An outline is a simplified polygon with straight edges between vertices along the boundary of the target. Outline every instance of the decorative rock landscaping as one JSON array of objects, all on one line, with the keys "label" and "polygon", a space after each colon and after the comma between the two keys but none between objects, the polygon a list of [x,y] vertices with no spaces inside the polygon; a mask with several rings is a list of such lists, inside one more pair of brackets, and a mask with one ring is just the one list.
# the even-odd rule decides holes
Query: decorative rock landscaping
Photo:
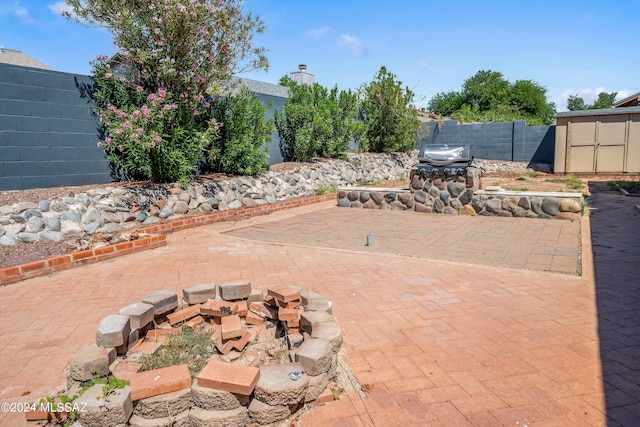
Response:
[{"label": "decorative rock landscaping", "polygon": [[[81,408],[76,426],[226,426],[269,425],[288,419],[307,404],[334,400],[332,388],[337,377],[337,362],[342,343],[342,332],[331,313],[333,304],[320,294],[290,286],[271,287],[265,292],[252,290],[249,281],[237,281],[217,285],[212,283],[183,288],[182,297],[171,291],[159,291],[106,317],[99,323],[96,334],[96,343],[75,352],[70,358],[69,395],[80,394],[72,402]],[[217,350],[192,381],[189,365],[184,364],[138,372],[145,358],[163,351],[163,347],[172,335],[180,334],[185,327],[211,335],[211,347]],[[107,390],[102,383],[87,388],[82,386],[107,375],[112,375],[116,381],[125,381],[120,387]],[[27,420],[47,419],[48,413],[27,413]]]},{"label": "decorative rock landscaping", "polygon": [[[417,160],[416,153],[394,153],[390,154],[347,154],[348,160],[327,160],[319,161],[310,166],[302,166],[290,171],[280,173],[269,171],[254,177],[236,177],[216,182],[192,183],[186,190],[172,184],[158,184],[144,188],[114,185],[106,188],[99,188],[78,194],[71,193],[66,197],[41,201],[37,203],[22,202],[7,206],[0,206],[0,245],[13,245],[40,240],[61,241],[73,237],[77,241],[75,250],[103,246],[113,242],[91,242],[91,235],[126,233],[136,227],[154,225],[166,219],[170,220],[189,215],[194,215],[267,205],[282,201],[315,194],[316,189],[323,185],[341,186],[403,178]],[[130,236],[123,236],[121,240],[131,240]]]}]

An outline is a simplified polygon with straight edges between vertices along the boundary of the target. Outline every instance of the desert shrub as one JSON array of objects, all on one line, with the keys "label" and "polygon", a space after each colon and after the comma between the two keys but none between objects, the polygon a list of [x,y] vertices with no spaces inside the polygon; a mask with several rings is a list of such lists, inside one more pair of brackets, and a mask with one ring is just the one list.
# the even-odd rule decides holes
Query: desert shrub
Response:
[{"label": "desert shrub", "polygon": [[234,174],[247,175],[254,175],[264,171],[268,168],[268,150],[264,145],[272,140],[272,135],[275,130],[273,119],[265,120],[265,116],[267,109],[254,93],[244,87],[238,94],[226,96],[219,96],[212,100],[209,115],[224,123],[213,138],[208,151],[208,161],[211,168],[216,171]]}]

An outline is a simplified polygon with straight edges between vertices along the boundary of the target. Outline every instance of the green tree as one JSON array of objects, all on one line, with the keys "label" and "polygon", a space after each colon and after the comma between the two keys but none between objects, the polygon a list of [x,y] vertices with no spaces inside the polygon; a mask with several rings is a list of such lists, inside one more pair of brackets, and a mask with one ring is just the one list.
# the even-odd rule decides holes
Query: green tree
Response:
[{"label": "green tree", "polygon": [[359,143],[362,151],[384,152],[407,151],[415,148],[417,134],[420,124],[415,111],[410,105],[413,101],[414,94],[408,87],[402,88],[402,82],[396,79],[395,75],[387,71],[386,67],[382,66],[375,76],[372,82],[363,86],[361,90],[361,105],[365,135]]},{"label": "green tree", "polygon": [[588,107],[583,98],[579,97],[576,93],[576,95],[570,95],[567,101],[567,107],[569,111],[573,111],[584,110],[588,109]]},{"label": "green tree", "polygon": [[609,93],[605,92],[599,92],[598,97],[593,104],[586,104],[583,98],[577,95],[570,95],[567,101],[567,109],[570,111],[574,111],[594,109],[598,109],[611,108],[614,102],[618,92],[613,92]]},{"label": "green tree", "polygon": [[273,119],[264,120],[267,109],[257,96],[248,89],[244,87],[239,93],[226,96],[218,96],[212,100],[209,115],[224,123],[213,140],[208,155],[208,159],[212,168],[216,171],[234,174],[249,175],[254,175],[266,170],[268,166],[268,150],[264,145],[272,140],[272,135],[275,130]]},{"label": "green tree", "polygon": [[462,92],[463,102],[472,106],[477,105],[480,111],[484,111],[492,109],[499,105],[508,103],[510,83],[503,77],[502,73],[489,70],[480,70],[473,76],[464,81],[462,88]]},{"label": "green tree", "polygon": [[464,122],[484,122],[520,120],[525,119],[529,125],[553,124],[556,110],[554,104],[546,100],[547,88],[532,80],[518,80],[512,84],[499,72],[488,70],[482,70],[464,81],[461,92],[450,91],[438,93],[429,101],[429,107],[432,112],[444,115],[448,115],[457,120]]},{"label": "green tree", "polygon": [[94,63],[93,73],[96,84],[97,110],[106,129],[105,136],[101,142],[108,157],[117,169],[131,176],[164,181],[184,179],[193,173],[203,158],[220,124],[215,120],[204,120],[200,115],[207,109],[206,92],[217,92],[228,87],[232,74],[253,69],[268,69],[264,48],[253,47],[254,34],[264,32],[264,22],[250,14],[243,14],[240,0],[67,0],[74,13],[66,15],[81,23],[104,27],[114,35],[114,41],[120,51],[122,62],[115,71],[104,55]]},{"label": "green tree", "polygon": [[339,90],[336,85],[330,90],[317,83],[311,85],[294,83],[289,77],[282,77],[280,84],[289,88],[291,94],[285,103],[281,112],[276,111],[274,115],[280,139],[280,148],[283,158],[288,161],[305,161],[315,157],[339,157],[347,150],[349,144],[357,138],[361,132],[362,124],[357,122],[358,110],[356,94],[349,90],[345,91]]},{"label": "green tree", "polygon": [[461,108],[464,102],[462,94],[456,91],[451,91],[447,92],[441,92],[434,95],[429,101],[428,106],[429,111],[444,116],[449,116]]}]

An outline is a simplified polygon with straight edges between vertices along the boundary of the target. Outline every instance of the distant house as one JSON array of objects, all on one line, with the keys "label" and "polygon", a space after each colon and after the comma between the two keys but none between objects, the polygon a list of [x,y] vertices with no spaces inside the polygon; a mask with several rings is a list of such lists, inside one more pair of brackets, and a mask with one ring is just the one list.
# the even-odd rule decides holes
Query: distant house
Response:
[{"label": "distant house", "polygon": [[0,46],[0,63],[4,63],[8,64],[41,69],[49,70],[53,70],[52,68],[46,65],[27,55],[20,51],[6,48]]},{"label": "distant house", "polygon": [[612,104],[614,108],[626,107],[631,107],[640,106],[640,92],[637,92],[637,93],[616,102]]}]

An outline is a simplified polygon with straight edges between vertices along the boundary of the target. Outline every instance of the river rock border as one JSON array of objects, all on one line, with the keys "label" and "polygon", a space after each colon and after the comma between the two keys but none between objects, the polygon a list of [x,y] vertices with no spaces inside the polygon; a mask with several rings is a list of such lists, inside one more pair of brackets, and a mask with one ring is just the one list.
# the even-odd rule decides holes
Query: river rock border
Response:
[{"label": "river rock border", "polygon": [[474,189],[474,178],[456,177],[425,179],[413,175],[409,189],[368,188],[364,187],[338,188],[337,201],[339,207],[392,210],[411,210],[424,213],[440,213],[454,215],[471,215],[552,219],[579,220],[583,212],[583,197],[581,193],[546,192],[528,192],[506,191],[499,188],[482,190]]},{"label": "river rock border", "polygon": [[[250,282],[241,280],[217,285],[213,283],[196,285],[183,289],[181,297],[169,290],[159,291],[101,320],[96,333],[96,343],[80,349],[70,356],[68,392],[70,396],[95,379],[110,375],[127,383],[126,387],[105,393],[102,384],[96,384],[85,390],[72,404],[84,408],[79,414],[79,425],[106,427],[114,425],[141,426],[180,425],[200,426],[219,425],[243,427],[249,425],[270,425],[294,416],[309,403],[323,403],[335,400],[331,386],[338,374],[338,359],[343,340],[341,330],[332,314],[332,302],[316,292],[291,286],[269,287],[266,292],[251,289]],[[211,338],[220,354],[212,358],[192,382],[187,365],[178,365],[139,373],[141,358],[159,352],[170,334],[179,333],[181,327],[188,327],[211,333]],[[260,342],[279,330],[284,331],[280,340],[287,350],[291,362],[279,363],[270,356],[266,345]],[[43,413],[27,413],[28,420],[50,419],[57,414]]]}]

